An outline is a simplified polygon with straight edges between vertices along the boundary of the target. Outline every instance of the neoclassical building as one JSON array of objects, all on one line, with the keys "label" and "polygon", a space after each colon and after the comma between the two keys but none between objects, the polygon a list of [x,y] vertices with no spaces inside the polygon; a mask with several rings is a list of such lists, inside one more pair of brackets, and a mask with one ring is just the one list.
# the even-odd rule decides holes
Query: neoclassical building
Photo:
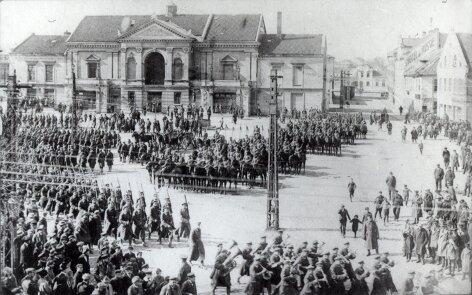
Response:
[{"label": "neoclassical building", "polygon": [[141,109],[145,106],[160,111],[166,110],[168,106],[194,104],[200,106],[221,106],[224,112],[234,105],[242,107],[247,114],[253,114],[259,106],[265,113],[270,85],[267,81],[271,69],[280,69],[284,74],[282,104],[290,108],[323,107],[326,96],[326,45],[322,35],[290,35],[281,33],[281,14],[278,15],[278,33],[273,35],[266,34],[263,16],[259,14],[229,15],[203,14],[177,14],[177,5],[168,5],[166,15],[86,16],[65,42],[64,62],[65,74],[64,78],[65,96],[57,99],[70,104],[72,100],[72,72],[76,75],[77,98],[84,108],[99,112],[128,111],[131,106]]}]

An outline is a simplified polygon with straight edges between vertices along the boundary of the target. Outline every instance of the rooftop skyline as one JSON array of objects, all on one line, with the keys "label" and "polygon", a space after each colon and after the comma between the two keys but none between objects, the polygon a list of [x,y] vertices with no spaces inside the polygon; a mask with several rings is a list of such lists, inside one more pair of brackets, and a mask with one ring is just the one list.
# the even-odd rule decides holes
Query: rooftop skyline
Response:
[{"label": "rooftop skyline", "polygon": [[[335,1],[321,0],[300,0],[293,3],[286,0],[261,0],[257,1],[241,0],[237,1],[221,0],[203,0],[197,1],[173,0],[178,7],[178,14],[263,14],[267,33],[275,33],[277,25],[277,11],[282,11],[282,32],[301,34],[326,34],[328,42],[328,53],[338,60],[359,58],[368,59],[380,56],[385,58],[388,51],[396,48],[400,34],[405,37],[421,36],[422,32],[435,28],[446,33],[451,31],[472,33],[472,1],[468,0],[423,0],[419,1],[397,0],[360,0],[356,1],[342,0]],[[22,42],[32,33],[49,35],[62,33],[67,30],[73,32],[85,15],[103,15],[164,14],[170,1],[126,0],[87,0],[83,1],[73,0],[28,0],[24,1],[4,0],[0,5],[0,48],[7,52]]]}]

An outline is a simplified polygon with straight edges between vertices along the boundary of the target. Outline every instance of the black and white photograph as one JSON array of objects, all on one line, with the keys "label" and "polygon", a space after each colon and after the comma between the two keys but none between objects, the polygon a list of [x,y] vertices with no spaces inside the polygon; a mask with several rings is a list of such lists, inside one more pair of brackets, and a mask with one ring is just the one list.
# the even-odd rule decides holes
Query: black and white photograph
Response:
[{"label": "black and white photograph", "polygon": [[472,209],[472,0],[0,0],[0,295],[413,295],[472,294],[471,265]]}]

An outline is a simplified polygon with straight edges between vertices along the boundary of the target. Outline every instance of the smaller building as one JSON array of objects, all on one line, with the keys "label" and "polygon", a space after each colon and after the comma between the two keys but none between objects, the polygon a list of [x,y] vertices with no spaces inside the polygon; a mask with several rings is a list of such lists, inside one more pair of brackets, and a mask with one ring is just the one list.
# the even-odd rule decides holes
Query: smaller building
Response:
[{"label": "smaller building", "polygon": [[362,65],[357,68],[356,73],[356,80],[357,91],[359,95],[365,96],[380,97],[388,91],[386,84],[386,77],[379,71],[375,69],[369,65]]},{"label": "smaller building", "polygon": [[453,120],[467,120],[472,121],[472,34],[454,33],[449,33],[446,40],[444,48],[440,56],[437,67],[438,89],[438,107],[437,114],[442,117],[447,116]]},{"label": "smaller building", "polygon": [[264,114],[268,112],[268,105],[271,93],[269,73],[276,70],[278,74],[283,77],[278,81],[278,91],[281,95],[278,102],[279,108],[285,108],[299,111],[312,108],[323,109],[327,108],[326,101],[327,84],[326,79],[327,63],[326,46],[322,35],[266,34],[261,39],[261,47],[258,62],[259,77],[257,103]]},{"label": "smaller building", "polygon": [[21,89],[20,96],[28,99],[33,98],[40,99],[45,106],[54,106],[57,102],[57,98],[65,98],[66,72],[67,74],[65,53],[66,47],[65,43],[70,34],[67,32],[63,35],[37,35],[33,34],[14,49],[10,54],[10,59],[9,70],[11,74],[16,71],[18,81],[23,85],[31,86],[31,88]]}]

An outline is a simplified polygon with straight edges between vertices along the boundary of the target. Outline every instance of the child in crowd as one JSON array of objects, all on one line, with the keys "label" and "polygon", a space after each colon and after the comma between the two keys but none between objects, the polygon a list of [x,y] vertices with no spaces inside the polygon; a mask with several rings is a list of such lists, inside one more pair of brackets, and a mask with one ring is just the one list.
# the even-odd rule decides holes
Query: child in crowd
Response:
[{"label": "child in crowd", "polygon": [[383,213],[384,215],[383,217],[384,225],[386,225],[386,222],[389,222],[389,213],[391,205],[389,201],[386,199],[385,199],[382,204]]},{"label": "child in crowd", "polygon": [[359,227],[360,226],[358,225],[363,223],[358,219],[358,215],[354,215],[354,216],[350,221],[352,224],[352,230],[354,234],[354,238],[356,238],[357,232]]}]

